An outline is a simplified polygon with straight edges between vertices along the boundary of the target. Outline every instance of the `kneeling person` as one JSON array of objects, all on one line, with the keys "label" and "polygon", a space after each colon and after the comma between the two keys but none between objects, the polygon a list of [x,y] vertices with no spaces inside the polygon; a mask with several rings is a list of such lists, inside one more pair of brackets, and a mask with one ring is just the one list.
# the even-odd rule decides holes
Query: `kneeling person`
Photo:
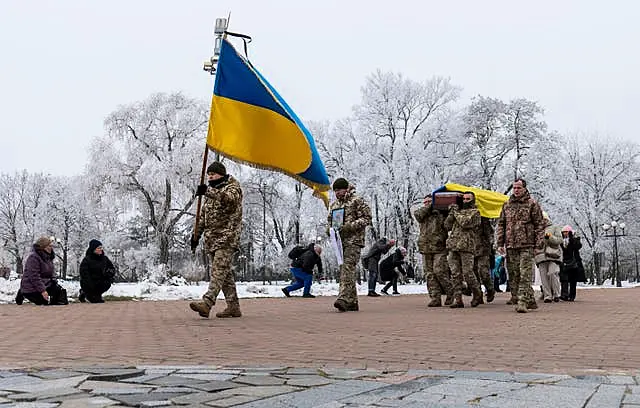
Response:
[{"label": "kneeling person", "polygon": [[83,259],[80,265],[80,288],[79,301],[84,303],[87,299],[91,303],[103,303],[102,295],[110,288],[115,276],[115,268],[113,264],[104,253],[102,245],[100,241],[94,239],[89,242],[89,246]]},{"label": "kneeling person", "polygon": [[322,247],[319,245],[311,243],[301,251],[299,247],[295,248],[290,252],[289,257],[293,259],[290,269],[296,281],[296,282],[282,290],[285,296],[289,297],[291,292],[304,287],[303,293],[302,297],[309,298],[316,298],[310,292],[313,276],[313,268],[317,265],[318,274],[322,275],[322,263],[321,259]]}]

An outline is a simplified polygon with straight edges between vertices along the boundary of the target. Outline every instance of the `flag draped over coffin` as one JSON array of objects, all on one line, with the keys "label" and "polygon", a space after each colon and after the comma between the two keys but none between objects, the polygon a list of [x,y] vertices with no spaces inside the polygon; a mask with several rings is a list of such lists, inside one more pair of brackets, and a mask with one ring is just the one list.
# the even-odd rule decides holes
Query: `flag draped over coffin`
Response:
[{"label": "flag draped over coffin", "polygon": [[476,205],[481,215],[482,216],[488,218],[499,218],[503,204],[510,198],[503,194],[489,190],[486,190],[474,187],[470,187],[454,183],[447,183],[444,185],[433,192],[433,193],[442,191],[457,192],[463,193],[469,191],[474,193],[476,200]]},{"label": "flag draped over coffin", "polygon": [[207,145],[212,149],[233,160],[257,167],[279,171],[292,177],[314,189],[314,195],[328,203],[330,184],[326,171],[318,153],[312,136],[302,122],[279,94],[248,60],[238,53],[225,38],[222,43],[216,74],[207,139]]}]

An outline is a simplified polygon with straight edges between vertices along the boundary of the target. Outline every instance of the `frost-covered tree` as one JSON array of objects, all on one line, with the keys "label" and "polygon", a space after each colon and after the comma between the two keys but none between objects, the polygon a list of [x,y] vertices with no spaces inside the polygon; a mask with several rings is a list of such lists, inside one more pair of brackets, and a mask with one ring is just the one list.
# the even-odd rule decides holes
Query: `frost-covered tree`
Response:
[{"label": "frost-covered tree", "polygon": [[158,93],[145,100],[121,107],[105,119],[106,134],[92,142],[89,170],[96,182],[96,188],[110,187],[119,198],[128,197],[136,201],[136,209],[143,216],[155,239],[158,251],[158,263],[167,264],[169,260],[169,251],[177,224],[186,216],[195,200],[195,190],[200,172],[200,162],[206,139],[206,126],[208,122],[208,106],[201,101],[189,98],[180,93],[168,94]]}]

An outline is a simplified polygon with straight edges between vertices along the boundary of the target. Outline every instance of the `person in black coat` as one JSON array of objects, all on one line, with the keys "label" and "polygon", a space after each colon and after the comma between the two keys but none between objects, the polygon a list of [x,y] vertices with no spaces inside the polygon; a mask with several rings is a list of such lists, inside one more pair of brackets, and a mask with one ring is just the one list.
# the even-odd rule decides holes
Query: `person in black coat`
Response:
[{"label": "person in black coat", "polygon": [[318,274],[322,274],[322,262],[321,260],[322,246],[312,243],[305,247],[294,247],[288,255],[292,260],[290,269],[295,279],[293,284],[282,289],[286,297],[290,297],[290,292],[303,288],[303,298],[316,298],[310,293],[313,277],[313,268],[317,265]]},{"label": "person in black coat", "polygon": [[101,241],[93,239],[90,243],[85,255],[80,265],[80,285],[79,302],[89,301],[91,303],[103,303],[102,294],[109,289],[113,281],[116,272],[113,264],[104,253]]},{"label": "person in black coat", "polygon": [[577,282],[586,282],[586,278],[584,269],[579,251],[583,247],[579,237],[575,236],[571,227],[568,225],[562,228],[563,242],[561,245],[563,252],[563,261],[560,274],[561,286],[561,299],[565,301],[574,301],[576,296],[576,290]]},{"label": "person in black coat", "polygon": [[388,282],[380,292],[388,296],[388,289],[393,285],[393,294],[399,294],[397,287],[397,283],[399,278],[399,274],[405,274],[403,267],[405,257],[407,252],[405,248],[399,247],[390,255],[381,261],[379,268],[381,279],[386,282]]}]

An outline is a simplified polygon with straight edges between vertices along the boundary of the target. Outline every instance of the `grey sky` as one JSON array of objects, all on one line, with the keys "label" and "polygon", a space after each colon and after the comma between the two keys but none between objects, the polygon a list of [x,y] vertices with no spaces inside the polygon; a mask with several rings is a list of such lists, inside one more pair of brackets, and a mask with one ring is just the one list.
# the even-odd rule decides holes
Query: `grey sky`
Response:
[{"label": "grey sky", "polygon": [[536,100],[546,109],[549,127],[560,131],[597,132],[640,142],[640,122],[636,120],[640,90],[640,23],[640,1],[529,1],[497,0],[435,1],[291,0],[257,1],[225,0],[102,0],[1,0],[0,5],[0,115],[0,171],[23,169],[70,175],[82,172],[87,159],[86,150],[92,137],[103,133],[103,118],[119,105],[143,99],[153,92],[183,90],[187,95],[209,99],[213,80],[201,70],[202,62],[211,55],[214,18],[232,13],[230,30],[253,35],[249,57],[303,119],[336,119],[350,114],[350,107],[359,101],[359,90],[367,75],[377,69],[400,71],[417,81],[435,75],[449,76],[464,89],[465,99],[477,94],[502,98],[524,97]]}]

